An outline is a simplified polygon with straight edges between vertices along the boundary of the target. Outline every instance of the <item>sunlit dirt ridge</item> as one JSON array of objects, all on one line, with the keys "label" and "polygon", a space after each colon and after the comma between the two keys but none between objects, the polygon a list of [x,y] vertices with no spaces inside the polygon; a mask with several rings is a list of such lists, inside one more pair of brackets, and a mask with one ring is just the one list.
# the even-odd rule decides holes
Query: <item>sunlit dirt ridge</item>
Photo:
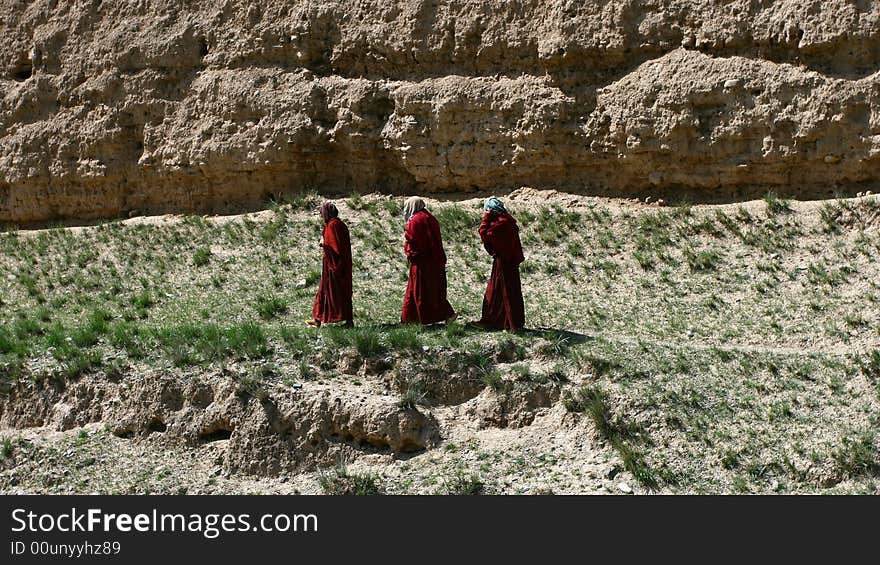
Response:
[{"label": "sunlit dirt ridge", "polygon": [[877,72],[880,59],[879,4],[847,1],[716,2],[712,1],[414,1],[90,1],[74,2],[1,0],[0,5],[0,222],[19,223],[90,219],[163,212],[225,212],[257,207],[272,196],[309,190],[338,193],[503,191],[528,186],[604,195],[687,193],[696,198],[731,200],[768,191],[807,197],[861,191],[878,180],[880,157]]}]

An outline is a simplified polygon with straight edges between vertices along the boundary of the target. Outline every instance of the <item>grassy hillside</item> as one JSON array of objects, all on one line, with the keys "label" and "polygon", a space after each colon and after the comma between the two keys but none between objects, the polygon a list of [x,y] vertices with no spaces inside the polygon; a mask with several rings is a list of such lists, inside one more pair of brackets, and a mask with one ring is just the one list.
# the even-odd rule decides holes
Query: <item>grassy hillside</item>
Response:
[{"label": "grassy hillside", "polygon": [[[381,393],[390,379],[404,380],[399,405],[435,412],[447,426],[441,448],[410,459],[391,459],[374,468],[362,461],[370,488],[391,492],[591,492],[618,471],[592,481],[575,473],[580,452],[561,453],[541,435],[559,422],[586,438],[592,457],[601,453],[637,490],[668,492],[876,492],[880,471],[880,230],[880,201],[873,198],[795,203],[772,197],[740,205],[661,207],[523,191],[508,203],[519,222],[527,260],[522,267],[528,331],[517,335],[475,332],[462,325],[426,329],[397,326],[406,274],[399,199],[368,196],[337,201],[353,237],[356,329],[306,328],[320,272],[318,197],[306,196],[260,213],[236,217],[139,218],[92,227],[0,233],[0,376],[7,391],[15,382],[62,383],[91,375],[130,379],[146,372],[234,374],[258,399],[265,387],[320,382]],[[509,435],[531,439],[528,449],[489,442],[485,424],[467,426],[457,403],[437,402],[423,376],[439,365],[449,373],[473,373],[499,398],[550,385],[560,395],[529,424],[496,426]],[[448,257],[449,296],[462,321],[477,318],[491,262],[478,242],[479,200],[431,205],[440,221]],[[39,448],[6,429],[3,456],[24,453],[23,460],[39,458]],[[346,470],[311,475],[309,480],[326,492],[353,481]],[[338,367],[346,355],[380,364],[376,371],[352,376]],[[29,490],[45,490],[25,474],[17,479]],[[73,490],[92,491],[89,478]]]}]

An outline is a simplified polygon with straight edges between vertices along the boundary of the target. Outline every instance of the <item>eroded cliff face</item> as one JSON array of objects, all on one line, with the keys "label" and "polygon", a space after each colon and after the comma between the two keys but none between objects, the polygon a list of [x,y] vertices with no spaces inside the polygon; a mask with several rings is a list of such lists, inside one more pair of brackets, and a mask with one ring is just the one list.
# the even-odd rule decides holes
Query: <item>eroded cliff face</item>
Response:
[{"label": "eroded cliff face", "polygon": [[306,190],[412,192],[503,190],[527,185],[595,194],[631,194],[683,190],[724,199],[771,188],[793,195],[827,195],[880,181],[880,3],[860,0],[809,1],[611,0],[600,2],[517,0],[178,1],[168,0],[0,0],[0,222],[23,222],[110,217],[131,212],[230,211],[260,204],[270,195]]}]

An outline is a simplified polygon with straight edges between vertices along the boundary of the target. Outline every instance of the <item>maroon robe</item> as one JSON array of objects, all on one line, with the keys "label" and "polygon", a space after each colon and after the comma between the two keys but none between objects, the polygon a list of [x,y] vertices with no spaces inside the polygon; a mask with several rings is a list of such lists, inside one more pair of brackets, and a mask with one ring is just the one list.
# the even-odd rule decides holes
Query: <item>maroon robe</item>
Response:
[{"label": "maroon robe", "polygon": [[314,301],[313,310],[313,319],[322,323],[330,323],[344,321],[349,322],[353,321],[352,294],[352,257],[349,231],[345,223],[335,217],[327,222],[323,231],[323,257],[322,274],[318,291]]},{"label": "maroon robe", "polygon": [[524,327],[525,323],[524,303],[522,293],[519,266],[524,260],[517,223],[508,213],[489,212],[484,215],[479,230],[480,237],[487,252],[494,257],[492,270],[484,298],[480,323],[489,328],[515,331]]},{"label": "maroon robe", "polygon": [[447,299],[446,256],[443,248],[439,223],[434,216],[425,210],[420,210],[413,215],[407,223],[405,230],[405,252],[410,265],[408,283],[403,303],[401,318],[402,323],[413,323],[430,324],[446,320],[456,314]]}]

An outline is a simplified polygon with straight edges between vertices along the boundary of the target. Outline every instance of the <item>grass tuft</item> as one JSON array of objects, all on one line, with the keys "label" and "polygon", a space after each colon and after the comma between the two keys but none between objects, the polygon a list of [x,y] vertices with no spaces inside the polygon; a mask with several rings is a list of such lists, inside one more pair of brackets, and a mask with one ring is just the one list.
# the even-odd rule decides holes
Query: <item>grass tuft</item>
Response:
[{"label": "grass tuft", "polygon": [[412,379],[407,383],[405,391],[401,395],[396,405],[402,409],[415,409],[420,405],[428,405],[428,392],[425,388],[424,383],[419,379]]},{"label": "grass tuft", "polygon": [[325,494],[332,495],[349,495],[366,496],[383,494],[383,489],[377,474],[367,472],[363,473],[349,471],[345,465],[339,465],[329,472],[319,472],[319,484]]},{"label": "grass tuft", "polygon": [[778,197],[775,192],[771,191],[765,195],[763,199],[766,205],[766,211],[768,216],[775,216],[781,214],[788,213],[792,211],[789,201]]},{"label": "grass tuft", "polygon": [[205,247],[201,247],[196,249],[193,255],[193,265],[197,267],[203,267],[209,263],[212,255],[210,249]]},{"label": "grass tuft", "polygon": [[267,320],[271,320],[287,312],[288,307],[286,301],[282,298],[278,296],[270,294],[265,294],[257,297],[255,307],[256,310],[262,319]]},{"label": "grass tuft", "polygon": [[439,490],[438,494],[460,496],[470,496],[483,494],[486,485],[478,475],[470,473],[466,473],[459,468],[453,475],[444,479]]},{"label": "grass tuft", "polygon": [[379,332],[373,328],[368,327],[355,330],[353,334],[353,343],[358,354],[365,358],[375,357],[384,354],[386,350],[385,346],[382,342]]}]

